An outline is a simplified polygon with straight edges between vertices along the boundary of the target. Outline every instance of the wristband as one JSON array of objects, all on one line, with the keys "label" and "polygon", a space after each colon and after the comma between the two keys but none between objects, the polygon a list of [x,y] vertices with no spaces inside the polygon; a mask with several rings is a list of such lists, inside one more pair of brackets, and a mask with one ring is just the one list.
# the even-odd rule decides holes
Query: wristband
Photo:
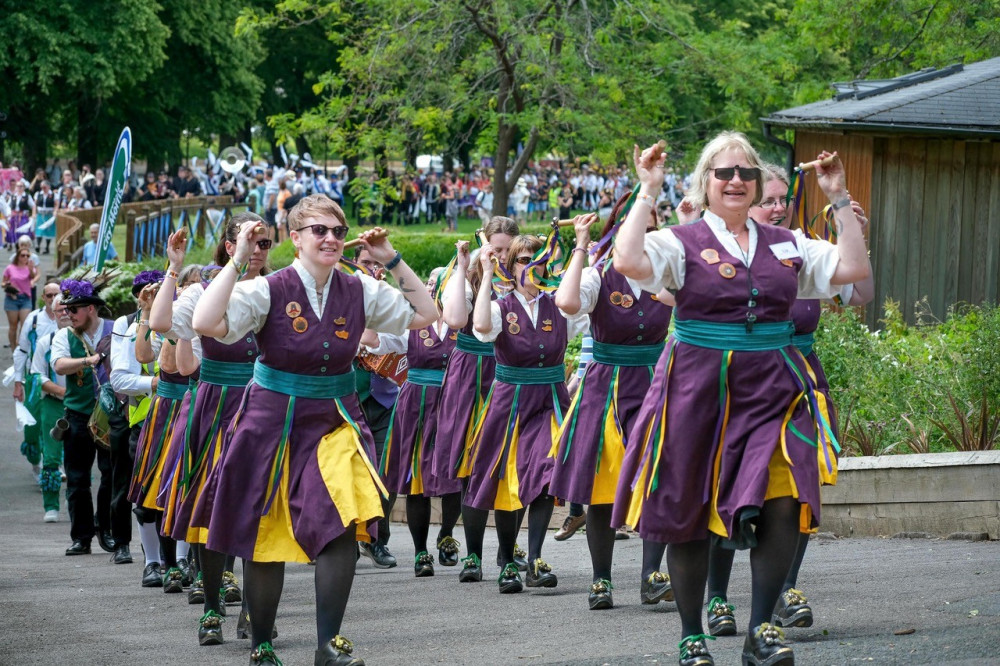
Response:
[{"label": "wristband", "polygon": [[178,273],[172,270],[168,270],[164,278],[165,279],[174,279],[175,281],[178,279],[179,275]]},{"label": "wristband", "polygon": [[831,203],[831,208],[835,211],[839,210],[845,207],[850,206],[852,200],[848,197],[844,197]]},{"label": "wristband", "polygon": [[574,247],[571,251],[571,254],[577,252],[581,252],[585,254],[589,251],[585,248],[578,247]]},{"label": "wristband", "polygon": [[146,319],[140,319],[138,323],[139,326],[149,326],[149,321]]},{"label": "wristband", "polygon": [[646,203],[647,205],[654,206],[656,201],[656,197],[652,195],[639,193],[637,200],[637,203]]},{"label": "wristband", "polygon": [[397,251],[394,257],[384,266],[387,271],[391,271],[402,261],[402,257],[401,252]]},{"label": "wristband", "polygon": [[248,271],[250,261],[248,260],[242,264],[236,263],[235,259],[231,257],[230,263],[240,278],[244,277]]}]

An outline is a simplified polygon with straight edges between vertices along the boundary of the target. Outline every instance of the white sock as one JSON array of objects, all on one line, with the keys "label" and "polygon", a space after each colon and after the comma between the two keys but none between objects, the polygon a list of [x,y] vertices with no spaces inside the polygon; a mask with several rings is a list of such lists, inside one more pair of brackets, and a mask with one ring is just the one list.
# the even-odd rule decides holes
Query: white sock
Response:
[{"label": "white sock", "polygon": [[157,528],[155,523],[143,523],[138,526],[139,536],[144,552],[146,565],[153,563],[159,564],[163,561],[160,553],[159,538]]},{"label": "white sock", "polygon": [[178,560],[183,559],[188,559],[189,552],[190,546],[187,542],[183,541],[176,541],[176,556]]}]

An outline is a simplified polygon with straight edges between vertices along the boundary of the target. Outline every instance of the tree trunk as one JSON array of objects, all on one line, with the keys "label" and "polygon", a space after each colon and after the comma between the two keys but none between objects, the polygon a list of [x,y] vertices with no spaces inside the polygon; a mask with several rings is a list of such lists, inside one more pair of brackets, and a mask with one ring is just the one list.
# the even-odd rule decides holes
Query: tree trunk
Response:
[{"label": "tree trunk", "polygon": [[98,122],[101,104],[99,100],[84,93],[77,99],[77,163],[81,168],[84,164],[97,165],[99,129]]},{"label": "tree trunk", "polygon": [[301,159],[303,159],[305,154],[308,153],[313,154],[309,143],[306,137],[302,135],[295,137],[295,144],[297,152]]},{"label": "tree trunk", "polygon": [[509,125],[501,118],[498,122],[498,136],[496,160],[494,165],[493,188],[494,199],[491,214],[495,216],[507,214],[508,200],[510,189],[507,184],[506,173],[510,153],[513,147],[513,142],[516,135],[516,126]]}]

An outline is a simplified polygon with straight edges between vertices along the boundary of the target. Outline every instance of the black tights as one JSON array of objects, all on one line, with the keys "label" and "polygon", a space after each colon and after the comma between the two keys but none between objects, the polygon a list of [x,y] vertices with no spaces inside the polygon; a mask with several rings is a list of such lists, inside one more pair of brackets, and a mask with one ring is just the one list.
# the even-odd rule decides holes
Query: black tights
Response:
[{"label": "black tights", "polygon": [[247,560],[244,565],[245,583],[244,595],[250,619],[253,647],[255,648],[265,642],[270,642],[277,609],[283,588],[285,566],[284,562],[256,562]]},{"label": "black tights", "polygon": [[349,530],[328,544],[316,558],[315,581],[317,617],[317,646],[322,647],[339,634],[353,583],[357,558],[355,536],[353,529]]},{"label": "black tights", "polygon": [[[713,543],[710,550],[708,581],[708,599],[718,597],[728,602],[728,588],[735,552]],[[805,533],[799,533],[795,556],[785,578],[781,592],[796,587],[798,574],[809,542],[809,535]]]},{"label": "black tights", "polygon": [[668,544],[649,540],[643,540],[642,571],[642,581],[648,580],[649,576],[656,572],[661,570],[665,552]]},{"label": "black tights", "polygon": [[201,567],[205,599],[204,606],[204,612],[213,611],[217,613],[220,611],[220,590],[224,568],[231,559],[227,555],[211,550],[200,544],[193,545]]},{"label": "black tights", "polygon": [[610,524],[613,505],[609,504],[590,505],[586,515],[586,535],[592,563],[593,573],[593,578],[595,582],[601,579],[610,580],[616,532]]},{"label": "black tights", "polygon": [[[427,541],[431,516],[431,499],[423,495],[407,495],[406,502],[407,523],[414,543],[415,553],[427,552]],[[457,492],[441,496],[442,513],[441,520],[441,527],[438,537],[438,541],[445,536],[452,536],[454,528],[462,511],[461,494]]]},{"label": "black tights", "polygon": [[797,578],[809,541],[809,534],[800,532],[798,538],[798,542],[795,556],[787,574],[782,588],[782,592],[786,591],[797,586]]},{"label": "black tights", "polygon": [[[542,495],[533,501],[528,508],[528,559],[529,563],[541,557],[542,546],[547,532],[554,506],[554,497],[547,495]],[[500,547],[499,554],[501,566],[513,562],[513,554],[518,532],[523,519],[524,511],[507,511],[495,510],[495,519]]]},{"label": "black tights", "polygon": [[464,503],[461,508],[466,541],[467,550],[468,556],[475,555],[482,560],[483,548],[483,542],[489,514],[489,511],[475,508]]},{"label": "black tights", "polygon": [[157,512],[156,523],[161,558],[163,566],[168,569],[177,567],[176,548],[176,541],[168,536],[162,536],[162,528],[163,512]]}]

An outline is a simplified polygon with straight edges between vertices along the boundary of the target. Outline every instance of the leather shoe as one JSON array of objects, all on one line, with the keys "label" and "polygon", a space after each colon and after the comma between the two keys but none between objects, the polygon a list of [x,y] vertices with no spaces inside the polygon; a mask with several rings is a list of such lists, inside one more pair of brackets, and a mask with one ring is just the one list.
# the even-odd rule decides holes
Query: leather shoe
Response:
[{"label": "leather shoe", "polygon": [[170,567],[163,576],[162,581],[164,593],[179,593],[183,591],[183,575],[180,569],[176,567]]},{"label": "leather shoe", "polygon": [[224,641],[222,636],[221,623],[224,621],[220,615],[214,611],[208,610],[201,618],[199,622],[198,639],[201,646],[221,645]]},{"label": "leather shoe", "polygon": [[567,516],[563,523],[562,527],[555,533],[553,538],[558,541],[566,540],[572,536],[582,527],[586,524],[586,512],[580,516]]},{"label": "leather shoe", "polygon": [[78,555],[91,554],[91,548],[90,543],[79,540],[74,540],[71,546],[65,550],[65,556],[73,556]]},{"label": "leather shoe", "polygon": [[116,543],[110,532],[105,530],[99,530],[97,533],[98,541],[100,548],[106,552],[110,553],[114,553],[116,549]]},{"label": "leather shoe", "polygon": [[205,595],[202,575],[200,573],[188,590],[188,604],[191,605],[204,604],[205,600]]},{"label": "leather shoe", "polygon": [[[515,543],[513,554],[513,563],[517,566],[519,571],[525,572],[528,570],[527,553]],[[503,568],[502,557],[498,547],[497,558],[497,566]]]},{"label": "leather shoe", "polygon": [[238,603],[242,601],[242,593],[239,586],[239,582],[234,573],[229,571],[223,571],[222,586],[220,589],[220,596],[224,603]]},{"label": "leather shoe", "polygon": [[361,658],[352,657],[353,646],[350,641],[342,636],[337,635],[320,649],[316,650],[314,658],[314,666],[364,666],[365,662]]},{"label": "leather shoe", "polygon": [[601,579],[592,583],[588,599],[590,610],[610,609],[613,608],[612,585],[610,581],[605,579]]},{"label": "leather shoe", "polygon": [[[251,637],[251,628],[248,610],[242,609],[237,622],[236,633],[237,639],[247,639]],[[278,631],[275,624],[272,628],[272,640],[278,637]]]},{"label": "leather shoe", "polygon": [[794,666],[794,655],[791,648],[783,644],[784,634],[781,629],[765,622],[750,631],[747,635],[743,649],[741,662],[743,666]]},{"label": "leather shoe", "polygon": [[551,567],[540,558],[537,558],[528,569],[525,582],[528,587],[556,588],[558,582],[557,577],[551,570]]},{"label": "leather shoe", "polygon": [[249,662],[250,666],[258,666],[266,664],[277,666],[281,666],[282,662],[278,658],[270,642],[263,642],[251,651]]},{"label": "leather shoe", "polygon": [[434,576],[433,557],[425,551],[422,551],[415,556],[414,572],[416,577],[430,577]]},{"label": "leather shoe", "polygon": [[714,666],[714,660],[707,650],[706,639],[714,640],[712,636],[707,636],[702,634],[685,637],[678,646],[680,652],[679,663],[680,666]]},{"label": "leather shoe", "polygon": [[713,597],[708,606],[707,611],[707,623],[710,635],[715,636],[729,636],[737,634],[734,612],[736,607],[719,597]]},{"label": "leather shoe", "polygon": [[498,579],[499,590],[502,594],[522,592],[523,587],[521,577],[516,564],[512,563],[508,563],[504,568]]},{"label": "leather shoe", "polygon": [[110,561],[115,564],[126,564],[134,562],[133,561],[128,544],[123,544],[116,547],[113,555]]},{"label": "leather shoe", "polygon": [[813,613],[805,595],[799,589],[791,588],[782,593],[776,605],[772,621],[775,626],[782,627],[811,627],[813,623]]},{"label": "leather shoe", "polygon": [[154,562],[146,565],[143,572],[141,586],[149,588],[158,587],[162,587],[163,583],[161,569],[159,564]]},{"label": "leather shoe", "polygon": [[482,571],[481,562],[478,556],[474,553],[462,559],[463,564],[463,568],[459,575],[459,582],[482,582]]},{"label": "leather shoe", "polygon": [[458,558],[460,542],[459,542],[451,536],[444,536],[439,539],[437,543],[438,551],[438,562],[443,566],[455,566],[458,562]]},{"label": "leather shoe", "polygon": [[674,601],[674,596],[669,575],[663,573],[655,570],[651,575],[641,582],[640,592],[641,604],[655,605],[660,601]]},{"label": "leather shoe", "polygon": [[182,572],[182,587],[188,587],[193,583],[195,575],[194,569],[186,558],[179,558],[177,562],[177,568]]},{"label": "leather shoe", "polygon": [[397,560],[388,549],[386,545],[377,543],[372,544],[361,542],[359,546],[360,555],[363,555],[371,559],[375,567],[384,569],[397,567]]}]

